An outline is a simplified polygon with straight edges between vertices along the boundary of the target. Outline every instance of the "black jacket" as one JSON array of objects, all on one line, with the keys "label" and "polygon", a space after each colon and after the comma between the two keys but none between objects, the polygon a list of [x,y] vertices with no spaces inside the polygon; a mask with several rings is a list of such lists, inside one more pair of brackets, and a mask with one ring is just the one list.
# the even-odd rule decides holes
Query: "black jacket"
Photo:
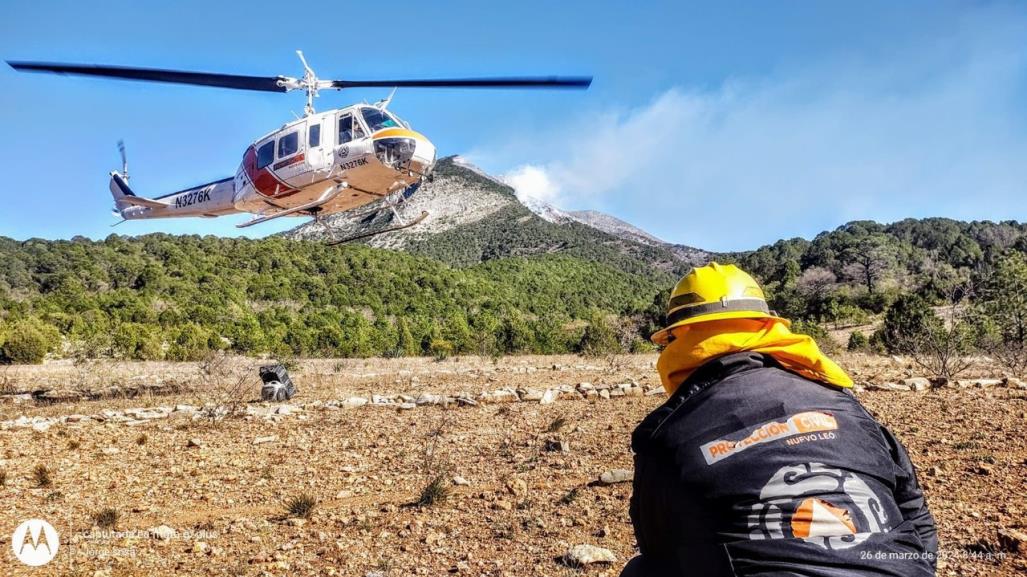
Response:
[{"label": "black jacket", "polygon": [[884,576],[911,577],[933,575],[937,545],[936,530],[908,455],[902,445],[847,392],[811,381],[784,370],[770,357],[753,352],[723,356],[700,367],[666,402],[647,417],[634,432],[635,473],[630,512],[640,550],[642,575],[694,577],[794,575],[816,577]]}]

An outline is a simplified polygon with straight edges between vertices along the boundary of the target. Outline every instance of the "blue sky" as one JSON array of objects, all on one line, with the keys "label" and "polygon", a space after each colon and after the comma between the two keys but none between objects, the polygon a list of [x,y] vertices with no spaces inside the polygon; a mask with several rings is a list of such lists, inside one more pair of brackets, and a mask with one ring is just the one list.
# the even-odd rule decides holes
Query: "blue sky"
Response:
[{"label": "blue sky", "polygon": [[[0,7],[0,58],[133,65],[261,75],[301,74],[293,50],[301,48],[322,78],[356,78],[531,74],[594,74],[594,86],[586,92],[399,90],[392,106],[447,154],[460,154],[517,185],[520,194],[541,197],[567,209],[604,209],[671,241],[718,250],[747,249],[784,237],[812,235],[854,219],[897,220],[908,216],[1027,221],[1027,4],[980,2],[545,2],[331,3],[317,5],[318,13],[299,14],[297,4],[252,1],[238,4],[186,1],[171,3],[121,2],[9,2]],[[6,183],[0,194],[0,236],[59,238],[152,232],[239,234],[234,225],[248,217],[130,222],[113,229],[106,173],[119,164],[115,142],[127,142],[134,188],[141,194],[155,195],[233,174],[248,142],[302,112],[302,96],[16,73],[0,68],[0,154],[5,161]],[[321,109],[383,97],[384,89],[324,93],[316,103]],[[272,233],[302,221],[248,228],[249,235]]]}]

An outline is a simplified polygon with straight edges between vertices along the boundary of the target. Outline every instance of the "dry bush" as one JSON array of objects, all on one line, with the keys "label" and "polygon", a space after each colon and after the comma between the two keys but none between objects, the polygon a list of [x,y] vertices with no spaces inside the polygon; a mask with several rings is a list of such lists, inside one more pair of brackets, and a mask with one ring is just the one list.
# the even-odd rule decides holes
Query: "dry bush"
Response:
[{"label": "dry bush", "polygon": [[303,493],[295,496],[289,499],[286,504],[286,510],[290,516],[306,519],[310,519],[317,505],[317,500],[310,494]]},{"label": "dry bush", "polygon": [[52,478],[49,470],[44,464],[38,464],[33,470],[32,477],[38,487],[46,488],[52,486]]},{"label": "dry bush", "polygon": [[114,508],[107,507],[91,514],[91,518],[94,524],[102,529],[115,529],[120,518],[120,513]]},{"label": "dry bush", "polygon": [[449,484],[452,471],[452,464],[447,460],[440,457],[439,452],[440,443],[451,423],[452,415],[449,411],[444,411],[436,424],[428,432],[421,464],[421,471],[427,481],[415,505],[428,506],[446,501],[451,492],[451,488]]},{"label": "dry bush", "polygon": [[10,365],[4,365],[0,367],[0,394],[11,394],[16,392],[14,379],[9,375]]},{"label": "dry bush", "polygon": [[439,474],[432,478],[424,488],[421,493],[416,504],[419,506],[431,506],[445,501],[451,495],[451,490],[448,472],[439,473]]},{"label": "dry bush", "polygon": [[545,431],[547,433],[555,433],[560,431],[567,425],[568,421],[562,414],[553,419],[547,427]]},{"label": "dry bush", "polygon": [[220,350],[208,354],[198,367],[203,395],[208,397],[202,413],[211,424],[216,424],[227,418],[237,417],[245,414],[244,408],[248,398],[248,394],[253,384],[253,380],[249,374],[236,372],[233,368],[230,356]]}]

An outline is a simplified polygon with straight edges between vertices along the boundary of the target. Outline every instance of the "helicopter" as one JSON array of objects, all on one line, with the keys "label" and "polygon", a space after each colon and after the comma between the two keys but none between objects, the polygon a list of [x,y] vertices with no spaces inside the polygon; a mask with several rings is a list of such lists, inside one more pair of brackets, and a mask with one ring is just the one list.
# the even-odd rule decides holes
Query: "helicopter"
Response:
[{"label": "helicopter", "polygon": [[[390,209],[393,219],[382,229],[342,239],[332,239],[328,244],[337,244],[415,226],[428,216],[426,212],[405,223],[394,208],[414,194],[422,182],[431,179],[436,160],[436,149],[430,140],[388,108],[397,87],[476,88],[588,88],[592,77],[515,77],[402,80],[324,80],[317,77],[300,50],[296,51],[305,72],[301,78],[283,76],[265,77],[133,67],[16,61],[7,61],[14,70],[195,85],[283,93],[301,89],[307,94],[304,115],[260,137],[247,147],[234,176],[154,197],[139,196],[129,185],[128,163],[123,143],[119,142],[122,170],[111,171],[109,187],[115,203],[114,214],[122,219],[117,224],[129,220],[188,217],[215,217],[243,213],[253,214],[251,219],[235,226],[243,228],[284,217],[311,217],[320,223],[325,215],[356,211],[380,201],[373,210]],[[393,88],[389,96],[373,104],[361,103],[317,113],[312,103],[322,90],[360,87]]]}]

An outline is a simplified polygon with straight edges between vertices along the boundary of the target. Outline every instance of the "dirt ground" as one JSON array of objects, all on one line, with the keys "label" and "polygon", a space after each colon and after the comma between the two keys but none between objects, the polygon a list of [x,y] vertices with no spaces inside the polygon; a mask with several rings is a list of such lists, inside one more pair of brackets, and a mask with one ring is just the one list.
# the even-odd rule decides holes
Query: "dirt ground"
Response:
[{"label": "dirt ground", "polygon": [[[472,397],[506,387],[555,388],[562,385],[635,383],[645,392],[658,387],[654,355],[593,359],[562,357],[461,358],[437,362],[425,359],[305,360],[290,372],[301,389],[292,414],[266,415],[275,408],[258,402],[257,359],[236,359],[202,372],[197,364],[51,362],[44,366],[0,368],[0,420],[99,414],[105,410],[227,403],[249,415],[207,419],[203,412],[175,411],[164,418],[98,421],[87,418],[38,427],[11,427],[0,431],[0,564],[5,575],[507,575],[615,575],[636,550],[628,513],[630,482],[606,486],[593,483],[606,470],[631,468],[630,433],[639,421],[666,398],[658,394],[570,399],[429,406],[372,405],[341,409],[327,402],[357,396],[433,393]],[[1027,391],[999,386],[984,388],[945,388],[922,392],[862,391],[858,398],[906,444],[918,468],[940,531],[942,556],[939,575],[969,576],[1027,574],[1027,557],[998,536],[1000,531],[1027,528]],[[21,520],[47,519],[60,534],[60,549],[52,563],[36,569],[22,565],[12,554],[12,533]],[[901,359],[843,355],[839,361],[860,381],[897,380],[917,373]],[[619,561],[572,569],[559,560],[570,546],[587,543],[612,550]],[[317,501],[309,520],[288,515],[286,502],[304,493]],[[425,488],[438,476],[440,503],[415,505]],[[118,514],[113,528],[101,529],[97,514],[107,508]],[[27,392],[62,391],[44,404],[28,398]],[[993,376],[986,363],[970,371],[972,376]],[[97,398],[87,401],[66,392],[85,391]],[[49,484],[42,483],[37,467],[46,466]]]}]

